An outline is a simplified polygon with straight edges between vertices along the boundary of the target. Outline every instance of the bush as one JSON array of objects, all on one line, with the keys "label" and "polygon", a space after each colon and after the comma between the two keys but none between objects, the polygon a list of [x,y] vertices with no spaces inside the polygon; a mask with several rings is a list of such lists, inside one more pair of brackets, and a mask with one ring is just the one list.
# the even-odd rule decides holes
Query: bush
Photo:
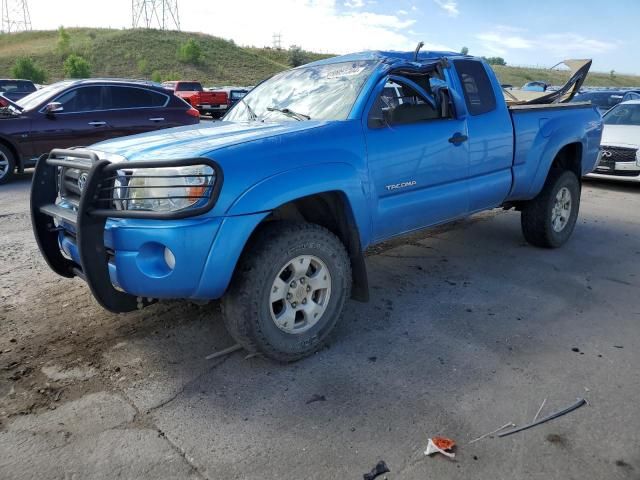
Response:
[{"label": "bush", "polygon": [[64,62],[63,66],[66,78],[87,78],[91,76],[91,66],[88,61],[79,55],[71,54],[67,58]]},{"label": "bush", "polygon": [[70,35],[63,26],[60,26],[58,30],[58,36],[56,49],[58,53],[64,56],[68,54],[70,50],[70,42],[71,38]]},{"label": "bush", "polygon": [[289,65],[293,67],[297,67],[304,64],[308,62],[306,54],[299,46],[293,45],[289,48]]},{"label": "bush", "polygon": [[147,59],[139,59],[137,63],[137,65],[139,72],[143,75],[147,75],[149,72]]},{"label": "bush", "polygon": [[162,75],[159,71],[154,71],[151,76],[151,80],[158,83],[162,83],[163,80]]},{"label": "bush", "polygon": [[179,46],[177,57],[180,62],[193,64],[195,65],[200,63],[202,59],[202,50],[200,45],[193,39],[189,39],[188,41]]},{"label": "bush", "polygon": [[22,57],[17,59],[11,70],[11,74],[14,78],[31,80],[36,83],[44,83],[46,80],[46,72],[36,64],[31,58]]}]

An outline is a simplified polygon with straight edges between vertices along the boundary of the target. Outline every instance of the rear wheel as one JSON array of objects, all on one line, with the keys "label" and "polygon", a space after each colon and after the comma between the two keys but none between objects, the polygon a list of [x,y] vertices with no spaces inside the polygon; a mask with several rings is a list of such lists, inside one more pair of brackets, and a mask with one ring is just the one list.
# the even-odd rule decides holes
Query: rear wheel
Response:
[{"label": "rear wheel", "polygon": [[265,226],[248,247],[236,270],[232,283],[222,302],[224,320],[229,332],[237,342],[250,351],[259,352],[272,359],[286,362],[298,360],[316,351],[321,347],[339,319],[345,302],[349,295],[351,283],[351,272],[349,258],[345,248],[338,238],[326,229],[317,225],[305,223],[274,222]]},{"label": "rear wheel", "polygon": [[556,248],[564,244],[572,234],[578,217],[581,189],[580,181],[572,171],[551,172],[543,189],[537,197],[525,203],[522,209],[521,218],[522,231],[527,241],[536,246],[548,248]]},{"label": "rear wheel", "polygon": [[14,173],[15,169],[15,159],[13,153],[7,148],[3,145],[0,145],[0,184],[6,183],[10,181]]}]

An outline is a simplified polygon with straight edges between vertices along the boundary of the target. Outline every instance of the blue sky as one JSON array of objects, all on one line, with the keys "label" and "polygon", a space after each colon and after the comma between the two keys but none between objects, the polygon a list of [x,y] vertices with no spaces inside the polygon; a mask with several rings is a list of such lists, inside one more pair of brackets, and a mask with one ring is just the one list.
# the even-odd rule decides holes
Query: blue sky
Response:
[{"label": "blue sky", "polygon": [[[271,44],[273,33],[281,33],[283,48],[295,44],[310,50],[332,53],[344,53],[369,49],[412,50],[420,39],[426,42],[426,48],[459,50],[466,45],[473,55],[503,56],[509,64],[551,66],[566,58],[594,58],[593,70],[640,74],[640,54],[636,46],[640,43],[640,0],[410,0],[178,0],[182,30],[202,32],[233,40],[240,45],[266,46]],[[131,27],[131,0],[29,0],[33,27],[37,29],[55,28],[60,26]]]},{"label": "blue sky", "polygon": [[405,32],[415,41],[422,39],[426,42],[457,49],[467,45],[471,54],[504,57],[508,63],[542,65],[550,66],[565,58],[594,58],[594,70],[640,73],[640,56],[637,47],[640,42],[640,0],[616,0],[610,1],[580,0],[549,1],[545,0],[439,0],[416,1],[412,0],[379,0],[372,2],[350,0],[342,7],[346,10],[362,9],[378,13],[394,14],[401,18],[410,18],[416,21]]}]

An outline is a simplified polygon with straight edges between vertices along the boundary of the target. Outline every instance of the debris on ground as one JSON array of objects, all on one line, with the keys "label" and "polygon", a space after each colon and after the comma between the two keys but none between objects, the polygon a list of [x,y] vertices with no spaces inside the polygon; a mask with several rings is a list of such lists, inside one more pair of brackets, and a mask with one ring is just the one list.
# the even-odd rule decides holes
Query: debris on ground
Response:
[{"label": "debris on ground", "polygon": [[569,413],[581,407],[587,403],[585,399],[579,398],[577,402],[570,406],[562,410],[552,414],[539,420],[515,429],[505,432],[498,434],[500,438],[519,432],[529,429],[564,415]]},{"label": "debris on ground", "polygon": [[209,360],[219,358],[226,355],[233,353],[243,348],[240,344],[237,344],[217,352],[211,354],[205,357],[206,360]]},{"label": "debris on ground", "polygon": [[474,443],[480,440],[495,434],[507,428],[512,428],[516,427],[516,424],[510,422],[490,432],[484,434],[474,439],[468,443],[469,445]]},{"label": "debris on ground", "polygon": [[539,408],[532,421],[532,422],[536,422],[545,404],[546,404],[547,398],[545,398],[541,404]]},{"label": "debris on ground", "polygon": [[384,460],[380,460],[376,465],[370,472],[363,474],[363,480],[373,480],[379,476],[391,472]]},{"label": "debris on ground", "polygon": [[307,400],[306,404],[310,404],[316,402],[322,402],[326,401],[326,397],[323,395],[314,394],[309,400]]},{"label": "debris on ground", "polygon": [[444,437],[436,436],[428,439],[428,444],[424,454],[428,456],[436,453],[440,453],[444,455],[449,458],[455,458],[455,453],[451,452],[451,451],[456,445],[455,441],[451,439]]}]

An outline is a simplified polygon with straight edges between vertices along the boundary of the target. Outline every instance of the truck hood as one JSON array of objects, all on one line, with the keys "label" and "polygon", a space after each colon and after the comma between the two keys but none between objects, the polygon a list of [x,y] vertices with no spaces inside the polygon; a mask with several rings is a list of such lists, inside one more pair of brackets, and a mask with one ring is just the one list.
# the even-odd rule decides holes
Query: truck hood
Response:
[{"label": "truck hood", "polygon": [[112,155],[121,156],[130,161],[161,160],[167,160],[202,157],[210,152],[242,143],[306,131],[326,125],[327,121],[284,121],[279,123],[271,122],[267,123],[257,122],[227,122],[221,121],[208,124],[201,124],[167,129],[100,142],[90,147],[91,150]]},{"label": "truck hood", "polygon": [[640,146],[640,126],[626,125],[604,125],[601,143],[603,145],[609,145],[613,146],[618,145],[624,146],[625,145],[636,146],[636,147]]}]

